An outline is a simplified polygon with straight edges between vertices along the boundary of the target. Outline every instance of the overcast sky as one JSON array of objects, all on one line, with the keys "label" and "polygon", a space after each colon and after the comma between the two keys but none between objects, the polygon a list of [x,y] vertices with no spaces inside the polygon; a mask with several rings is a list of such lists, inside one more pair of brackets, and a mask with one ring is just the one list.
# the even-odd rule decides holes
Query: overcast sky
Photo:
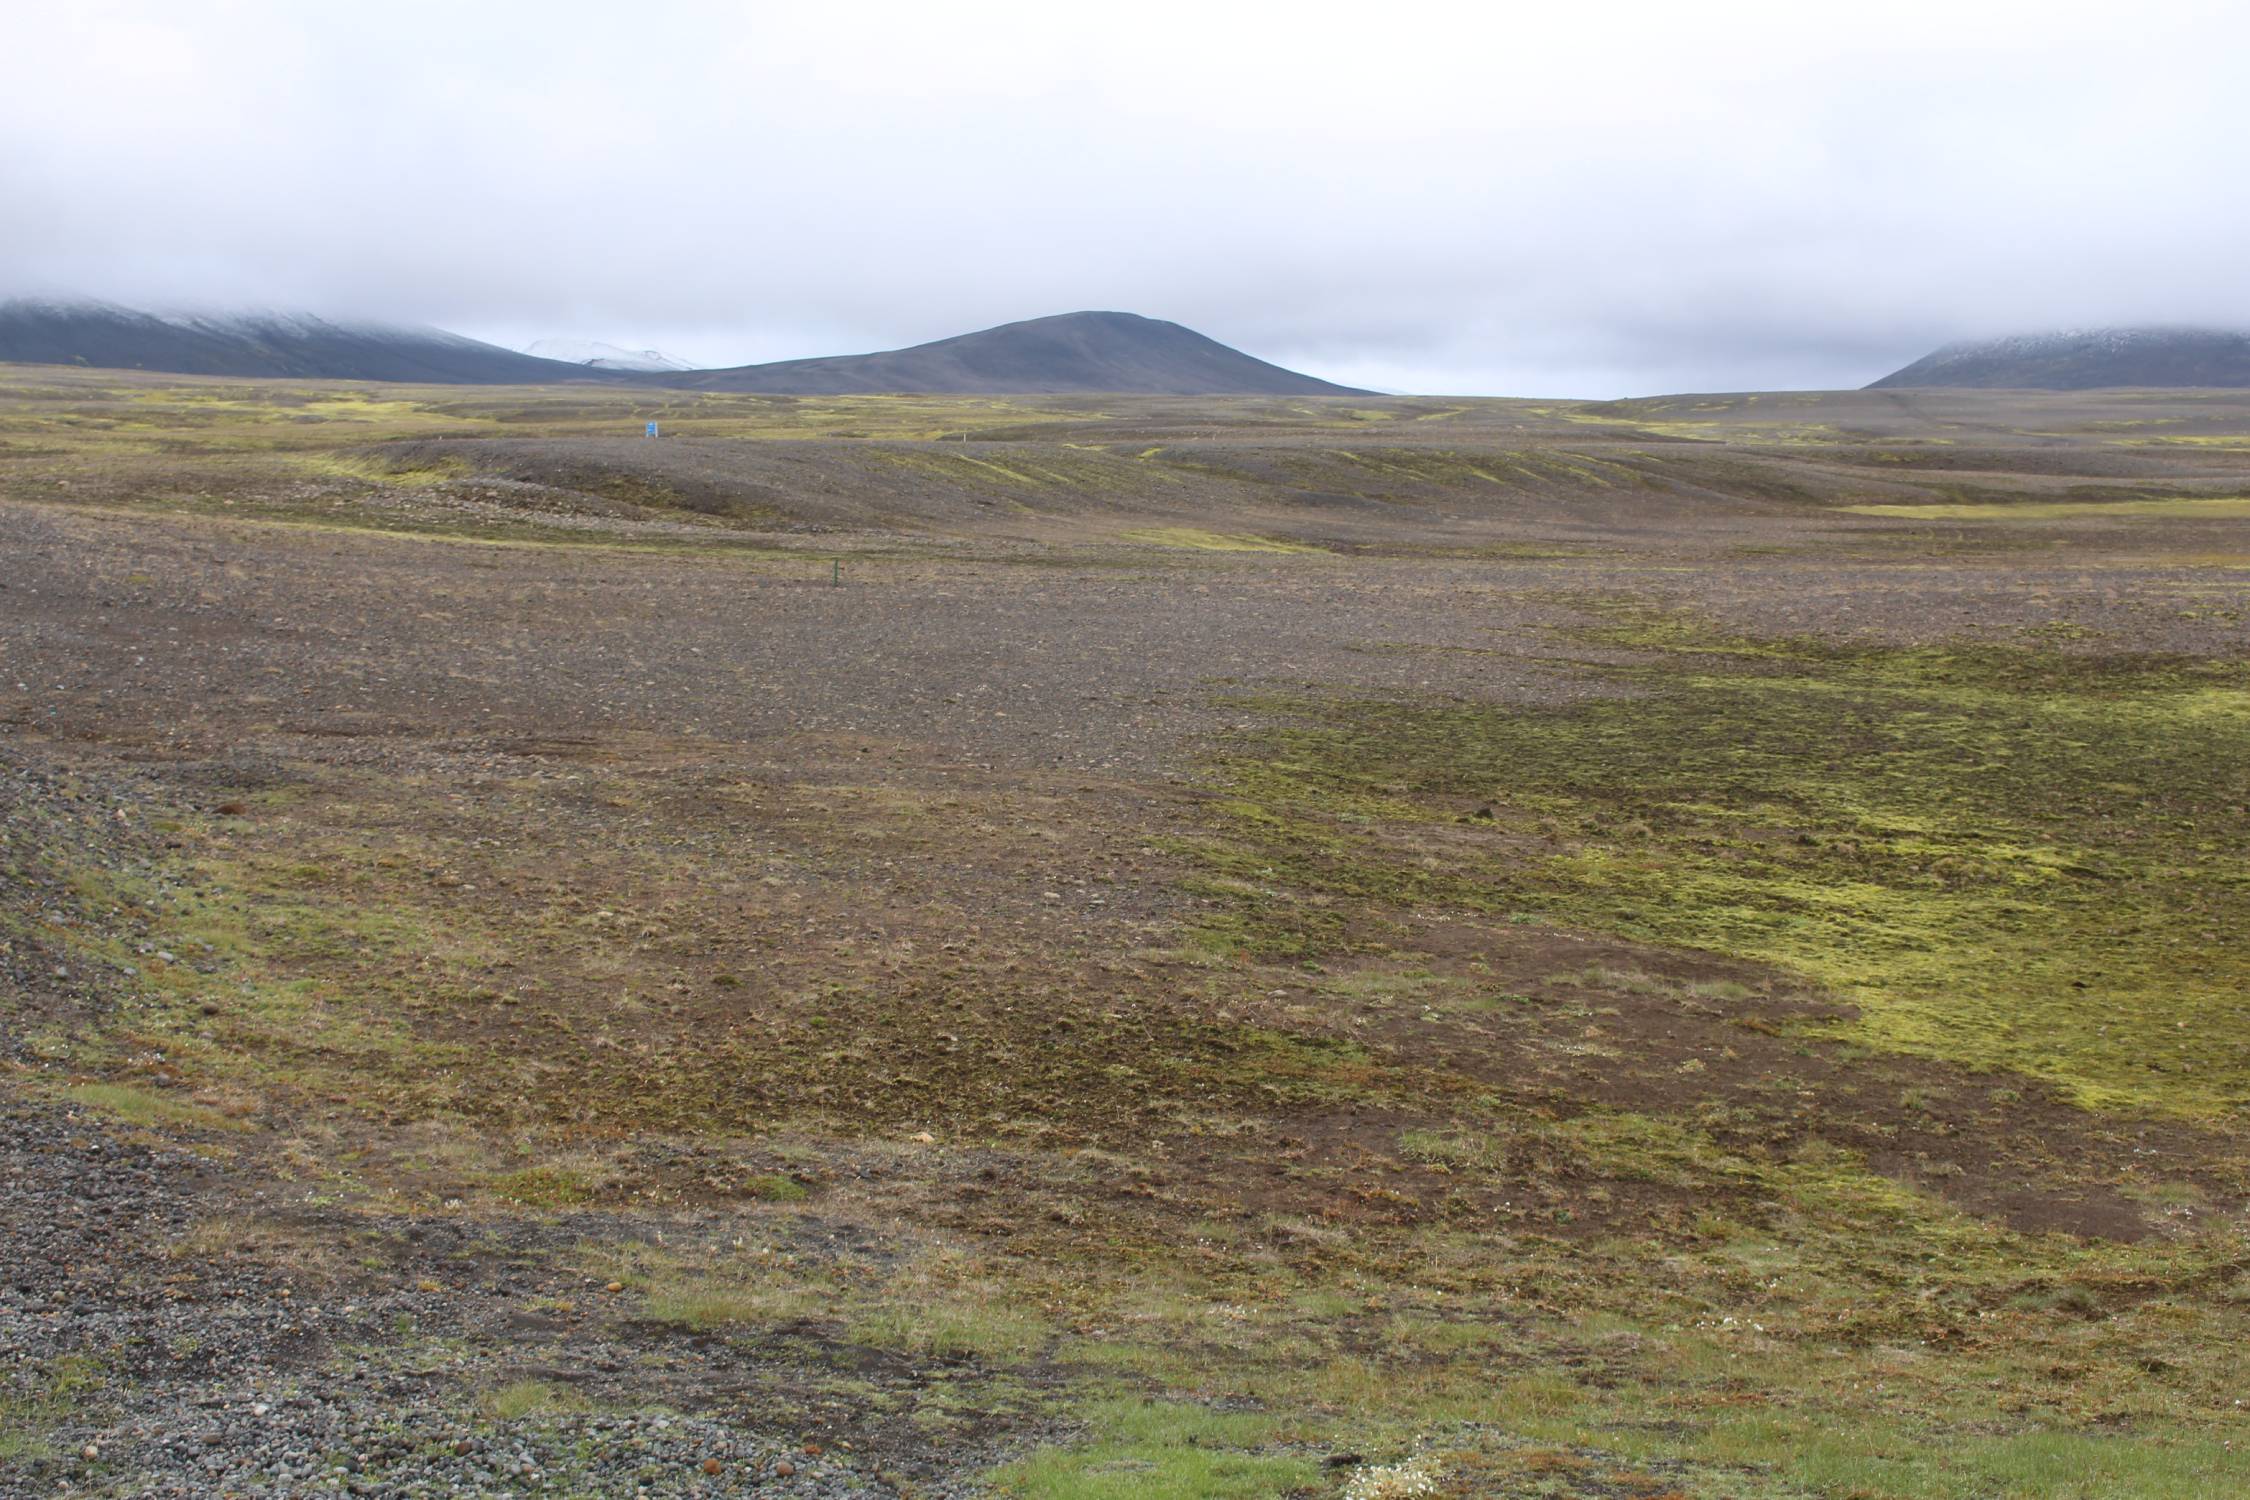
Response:
[{"label": "overcast sky", "polygon": [[1414,391],[1563,395],[1858,385],[1950,337],[2136,321],[2250,323],[2250,5],[1887,0],[1882,4],[1319,5],[598,3],[11,3],[0,111],[0,293],[67,291],[126,301],[303,308],[431,323],[517,345],[548,335],[605,339],[717,364],[893,347],[1049,312],[1108,307],[1175,319],[1263,357],[1351,383]]}]

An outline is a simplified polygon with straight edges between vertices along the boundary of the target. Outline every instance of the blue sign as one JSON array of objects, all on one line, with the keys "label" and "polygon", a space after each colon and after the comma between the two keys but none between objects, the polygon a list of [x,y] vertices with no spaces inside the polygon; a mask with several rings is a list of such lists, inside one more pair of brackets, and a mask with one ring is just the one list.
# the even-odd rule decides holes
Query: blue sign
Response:
[{"label": "blue sign", "polygon": [[659,437],[659,432],[658,423],[652,420],[646,423],[646,436],[652,438]]}]

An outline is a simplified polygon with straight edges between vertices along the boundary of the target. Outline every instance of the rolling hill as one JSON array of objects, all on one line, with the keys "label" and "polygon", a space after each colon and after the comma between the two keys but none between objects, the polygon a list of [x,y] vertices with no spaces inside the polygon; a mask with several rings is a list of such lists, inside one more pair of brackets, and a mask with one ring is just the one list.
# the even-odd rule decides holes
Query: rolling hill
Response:
[{"label": "rolling hill", "polygon": [[1316,395],[1367,394],[1264,362],[1175,323],[1122,312],[1092,311],[1037,318],[898,350],[860,355],[805,359],[660,377],[662,384],[726,391],[801,394],[850,394],[896,392],[956,394],[1027,394],[1088,392],[1156,394]]},{"label": "rolling hill", "polygon": [[1870,384],[1867,389],[1930,387],[2075,390],[2115,387],[2194,388],[2250,388],[2250,334],[2220,329],[2147,327],[2066,331],[1951,344]]}]

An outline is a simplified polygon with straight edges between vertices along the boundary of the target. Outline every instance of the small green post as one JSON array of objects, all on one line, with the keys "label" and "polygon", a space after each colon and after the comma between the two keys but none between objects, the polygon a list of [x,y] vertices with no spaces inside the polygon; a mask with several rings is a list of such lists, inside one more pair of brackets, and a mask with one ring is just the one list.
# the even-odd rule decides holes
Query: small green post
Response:
[{"label": "small green post", "polygon": [[834,559],[832,563],[832,587],[840,587],[840,559]]}]

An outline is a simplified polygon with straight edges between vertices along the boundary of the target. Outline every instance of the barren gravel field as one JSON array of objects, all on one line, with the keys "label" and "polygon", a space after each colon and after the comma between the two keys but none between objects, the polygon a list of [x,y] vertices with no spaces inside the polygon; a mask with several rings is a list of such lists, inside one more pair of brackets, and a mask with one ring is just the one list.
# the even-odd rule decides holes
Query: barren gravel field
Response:
[{"label": "barren gravel field", "polygon": [[2250,393],[1867,392],[1582,403],[1414,399],[838,398],[245,382],[0,366],[0,1495],[672,1495],[1960,1500],[2250,1494]]}]

